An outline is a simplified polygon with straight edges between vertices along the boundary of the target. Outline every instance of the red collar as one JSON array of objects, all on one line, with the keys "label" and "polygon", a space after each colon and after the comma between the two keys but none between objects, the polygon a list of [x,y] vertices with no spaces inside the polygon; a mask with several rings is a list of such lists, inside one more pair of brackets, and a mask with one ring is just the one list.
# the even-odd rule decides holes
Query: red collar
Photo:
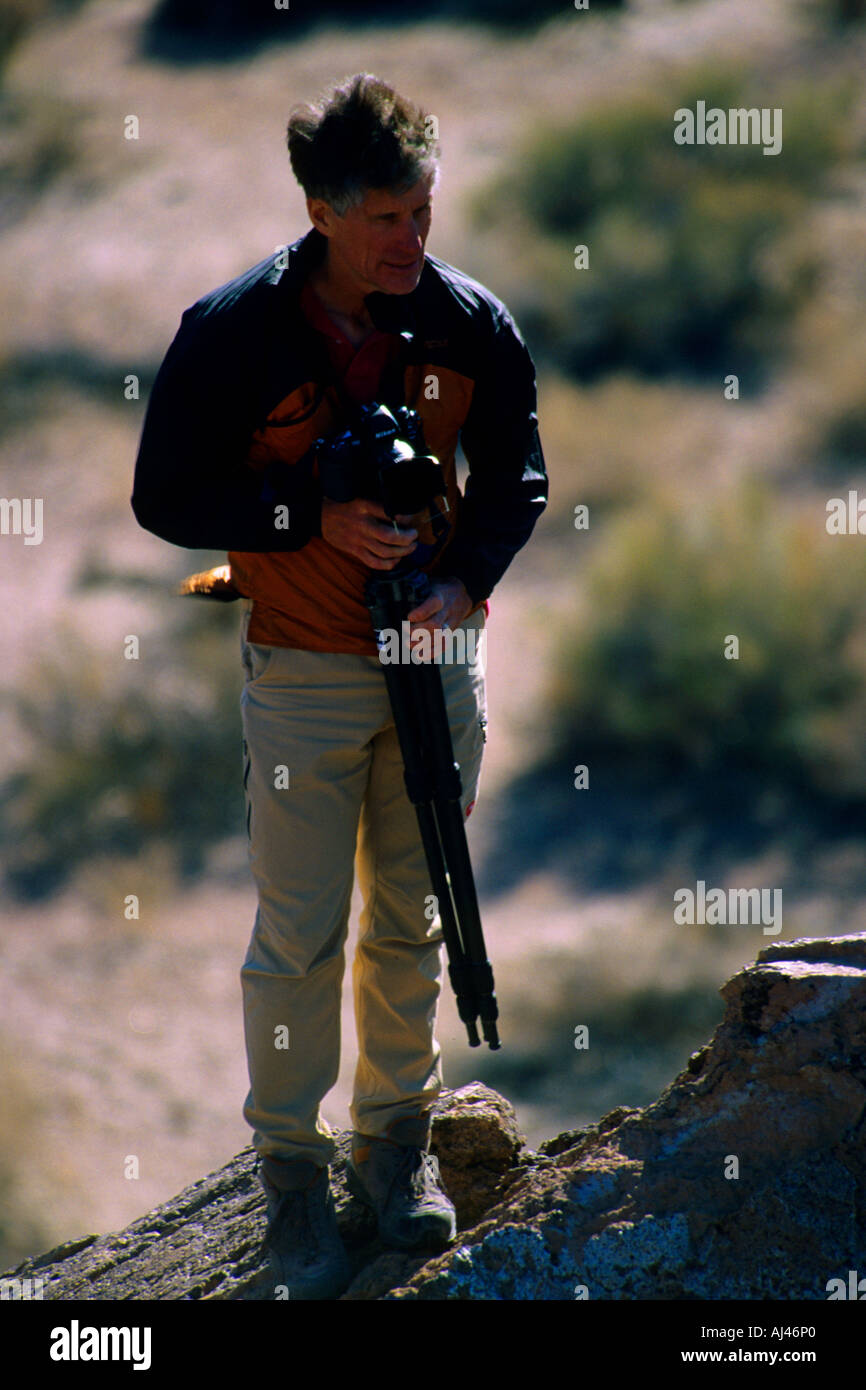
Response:
[{"label": "red collar", "polygon": [[[307,279],[303,285],[300,296],[300,309],[313,328],[353,351],[358,350],[339,326],[331,317],[322,301]],[[374,328],[362,346],[366,346],[371,341],[396,336]]]}]

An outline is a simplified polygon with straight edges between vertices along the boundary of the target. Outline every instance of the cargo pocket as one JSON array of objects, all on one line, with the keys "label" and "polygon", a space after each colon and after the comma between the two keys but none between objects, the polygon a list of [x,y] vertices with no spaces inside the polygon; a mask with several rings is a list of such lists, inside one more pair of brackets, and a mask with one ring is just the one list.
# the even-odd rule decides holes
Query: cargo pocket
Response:
[{"label": "cargo pocket", "polygon": [[271,646],[267,646],[243,641],[241,651],[241,656],[245,677],[245,683],[249,684],[261,678],[266,672],[276,649]]},{"label": "cargo pocket", "polygon": [[251,840],[251,799],[248,786],[251,769],[251,761],[247,742],[244,737],[242,741],[243,759],[243,791],[246,811],[245,820],[248,844]]},{"label": "cargo pocket", "polygon": [[479,791],[487,725],[486,710],[482,709],[475,717],[473,730],[474,734],[472,750],[469,756],[461,767],[461,777],[463,792],[462,798],[464,813],[464,821],[470,815],[476,803]]}]

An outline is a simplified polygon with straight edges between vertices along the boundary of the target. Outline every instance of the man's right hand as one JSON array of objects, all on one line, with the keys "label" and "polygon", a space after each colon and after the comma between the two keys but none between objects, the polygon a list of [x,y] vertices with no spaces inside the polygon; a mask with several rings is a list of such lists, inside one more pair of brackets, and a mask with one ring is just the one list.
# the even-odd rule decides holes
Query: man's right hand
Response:
[{"label": "man's right hand", "polygon": [[[371,569],[390,569],[416,548],[417,531],[412,528],[396,530],[380,502],[359,498],[343,503],[324,497],[322,501],[321,530],[322,537],[336,548],[351,555]],[[411,517],[400,516],[394,519],[399,523],[409,522]]]}]

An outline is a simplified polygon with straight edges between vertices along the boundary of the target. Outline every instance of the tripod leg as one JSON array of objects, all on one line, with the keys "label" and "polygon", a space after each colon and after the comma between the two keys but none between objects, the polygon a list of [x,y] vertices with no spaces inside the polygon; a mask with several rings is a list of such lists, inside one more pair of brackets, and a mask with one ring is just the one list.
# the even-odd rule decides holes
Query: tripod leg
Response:
[{"label": "tripod leg", "polygon": [[[446,703],[439,667],[432,663],[410,661],[406,666],[384,662],[386,681],[404,762],[407,794],[415,807],[433,885],[438,900],[449,957],[449,971],[461,1018],[467,1026],[470,1045],[479,1045],[476,1021],[480,1014],[484,1036],[492,1050],[500,1047],[496,1024],[498,1015],[492,969],[487,958],[462,816],[460,771],[454,760]],[[423,572],[370,577],[364,594],[376,634],[398,629],[406,615],[431,592],[429,579]]]},{"label": "tripod leg", "polygon": [[485,1038],[493,1049],[499,1046],[496,1024],[498,1014],[492,969],[487,958],[480,915],[466,836],[461,804],[462,787],[459,768],[454,758],[440,669],[434,664],[423,664],[416,668],[414,675],[419,701],[421,722],[427,734],[433,789],[433,803],[438,830],[457,914],[467,969],[475,992]]},{"label": "tripod leg", "polygon": [[411,696],[411,675],[408,669],[397,665],[386,665],[384,671],[405,769],[404,775],[407,792],[416,812],[433,890],[437,900],[449,962],[449,977],[456,996],[459,1016],[467,1028],[470,1046],[481,1045],[476,1026],[477,1009],[473,987],[473,973],[468,964],[461,936],[437,820],[431,803],[433,787],[426,755],[427,741],[423,736],[416,703]]}]

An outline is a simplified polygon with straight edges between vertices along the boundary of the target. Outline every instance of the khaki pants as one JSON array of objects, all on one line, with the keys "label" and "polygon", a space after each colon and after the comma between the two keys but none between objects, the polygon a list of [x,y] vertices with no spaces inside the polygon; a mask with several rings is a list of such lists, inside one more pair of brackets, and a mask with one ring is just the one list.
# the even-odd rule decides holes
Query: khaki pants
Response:
[{"label": "khaki pants", "polygon": [[[352,971],[358,1056],[350,1114],[353,1129],[381,1137],[394,1119],[429,1111],[444,1084],[435,1028],[442,970],[442,930],[430,904],[432,890],[415,813],[405,791],[402,761],[380,658],[265,646],[246,642],[250,605],[245,599],[240,648],[246,679],[241,699],[249,856],[260,904],[241,975],[250,1088],[243,1110],[258,1154],[330,1163],[336,1150],[332,1134],[318,1107],[338,1078],[340,1059],[341,988],[354,872],[358,874],[364,902]],[[483,662],[440,663],[455,756],[461,768],[464,817],[477,796],[485,734],[486,714]],[[485,620],[481,609],[461,625],[481,633]]]}]

